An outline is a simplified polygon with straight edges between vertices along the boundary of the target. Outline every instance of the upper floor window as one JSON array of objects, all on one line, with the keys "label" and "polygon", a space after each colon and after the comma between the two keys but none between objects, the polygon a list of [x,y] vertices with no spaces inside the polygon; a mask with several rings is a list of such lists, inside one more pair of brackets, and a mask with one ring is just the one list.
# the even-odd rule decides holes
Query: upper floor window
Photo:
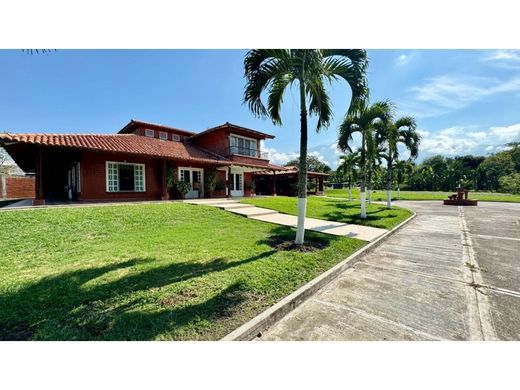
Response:
[{"label": "upper floor window", "polygon": [[168,133],[166,132],[160,131],[159,134],[159,138],[162,140],[167,140],[168,138]]},{"label": "upper floor window", "polygon": [[253,157],[258,157],[257,140],[247,138],[234,135],[230,135],[230,155],[239,155]]},{"label": "upper floor window", "polygon": [[155,131],[151,129],[146,129],[145,132],[145,136],[150,137],[155,137]]},{"label": "upper floor window", "polygon": [[175,141],[180,141],[180,136],[177,134],[172,134],[172,140]]}]

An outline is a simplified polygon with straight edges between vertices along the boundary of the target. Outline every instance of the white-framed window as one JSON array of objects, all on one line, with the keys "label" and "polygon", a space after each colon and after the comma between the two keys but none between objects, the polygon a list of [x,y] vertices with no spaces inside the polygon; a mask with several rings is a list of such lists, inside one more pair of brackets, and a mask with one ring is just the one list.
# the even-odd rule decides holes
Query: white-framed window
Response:
[{"label": "white-framed window", "polygon": [[230,154],[235,155],[239,155],[251,157],[258,157],[257,140],[245,137],[234,135],[230,135]]},{"label": "white-framed window", "polygon": [[180,136],[177,134],[172,134],[172,140],[175,141],[180,141]]},{"label": "white-framed window", "polygon": [[141,164],[121,162],[106,162],[106,188],[107,192],[146,192],[145,183],[145,165]]},{"label": "white-framed window", "polygon": [[145,136],[150,137],[155,137],[155,131],[152,129],[145,129]]},{"label": "white-framed window", "polygon": [[159,134],[159,138],[162,140],[167,140],[168,138],[168,133],[166,132],[160,131]]}]

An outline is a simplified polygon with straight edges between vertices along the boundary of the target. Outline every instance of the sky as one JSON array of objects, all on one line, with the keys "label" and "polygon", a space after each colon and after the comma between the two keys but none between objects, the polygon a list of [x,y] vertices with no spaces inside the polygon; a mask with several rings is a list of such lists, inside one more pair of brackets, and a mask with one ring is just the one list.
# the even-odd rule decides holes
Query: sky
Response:
[{"label": "sky", "polygon": [[[229,122],[275,135],[276,139],[267,141],[263,146],[274,163],[282,164],[299,155],[299,118],[298,91],[293,88],[285,92],[282,113],[283,126],[276,126],[268,119],[256,118],[242,102],[245,80],[243,76],[243,60],[246,50],[59,50],[44,54],[30,55],[20,50],[0,50],[0,132],[89,133],[115,133],[133,118],[199,132],[222,123]],[[520,50],[385,50],[368,50],[369,62],[368,77],[371,101],[390,100],[395,106],[397,116],[410,115],[415,116],[422,139],[418,161],[436,154],[448,155],[473,154],[485,155],[501,150],[505,143],[520,139]],[[350,91],[346,82],[338,82],[328,87],[333,107],[334,119],[329,128],[318,133],[314,131],[316,122],[312,117],[309,123],[309,152],[335,168],[341,153],[336,147],[337,129],[347,110],[350,100]],[[354,147],[360,141],[354,138]]]}]

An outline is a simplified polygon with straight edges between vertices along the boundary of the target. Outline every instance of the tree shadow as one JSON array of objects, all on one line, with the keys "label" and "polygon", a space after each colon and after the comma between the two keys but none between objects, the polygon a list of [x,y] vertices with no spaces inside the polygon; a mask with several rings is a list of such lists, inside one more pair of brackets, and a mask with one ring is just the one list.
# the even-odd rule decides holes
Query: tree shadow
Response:
[{"label": "tree shadow", "polygon": [[[236,306],[241,302],[236,295],[245,292],[244,285],[235,283],[208,301],[192,305],[193,297],[187,297],[182,303],[183,307],[169,310],[169,320],[158,323],[152,317],[165,315],[158,313],[152,314],[135,311],[135,307],[142,304],[140,297],[134,298],[132,294],[173,285],[187,280],[222,271],[266,258],[274,254],[277,250],[270,250],[250,257],[234,261],[230,261],[224,258],[216,258],[206,262],[186,262],[174,263],[149,269],[113,280],[86,285],[87,283],[112,271],[121,270],[156,261],[152,258],[139,258],[103,266],[73,271],[46,277],[37,282],[14,292],[0,295],[0,340],[61,339],[110,339],[110,335],[124,334],[127,339],[148,339],[171,328],[181,326],[188,319],[198,315],[202,318],[216,318],[227,313],[225,308]],[[118,325],[132,323],[131,330],[121,330]],[[68,332],[58,332],[56,326],[67,328]],[[155,325],[151,328],[145,325],[151,321]],[[176,325],[175,318],[183,319]],[[127,299],[117,300],[122,297],[128,297]]]},{"label": "tree shadow", "polygon": [[[335,221],[345,223],[351,223],[364,225],[368,223],[377,222],[386,219],[394,218],[398,216],[397,214],[393,213],[382,215],[379,213],[387,212],[389,209],[383,208],[372,210],[367,210],[365,219],[362,219],[360,215],[360,206],[358,205],[351,205],[343,203],[332,202],[326,206],[330,211],[323,214],[324,218]],[[356,208],[359,212],[359,213],[353,214],[345,214],[345,210],[351,210]]]},{"label": "tree shadow", "polygon": [[339,240],[338,236],[329,235],[308,230],[305,231],[305,244],[304,248],[294,245],[289,245],[294,243],[296,229],[283,226],[276,226],[271,229],[268,238],[257,241],[257,244],[267,245],[278,250],[292,250],[302,252],[309,252],[326,248],[333,242]]}]

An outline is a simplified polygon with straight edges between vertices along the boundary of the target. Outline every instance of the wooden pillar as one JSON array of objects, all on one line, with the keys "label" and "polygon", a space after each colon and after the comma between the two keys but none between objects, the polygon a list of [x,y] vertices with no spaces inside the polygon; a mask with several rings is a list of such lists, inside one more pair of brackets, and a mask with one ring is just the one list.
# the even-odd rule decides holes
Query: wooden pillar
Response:
[{"label": "wooden pillar", "polygon": [[315,179],[315,195],[318,195],[319,189],[319,180],[317,176]]},{"label": "wooden pillar", "polygon": [[167,171],[167,164],[166,160],[162,160],[161,178],[162,192],[161,200],[167,200],[169,199],[169,195],[167,185],[167,177],[166,179]]},{"label": "wooden pillar", "polygon": [[36,153],[36,158],[35,181],[35,198],[32,205],[44,205],[45,203],[44,195],[43,190],[43,160],[41,148],[40,146],[37,146]]},{"label": "wooden pillar", "polygon": [[231,186],[231,167],[228,167],[228,169],[227,174],[228,172],[226,184],[227,186],[227,198],[230,198]]},{"label": "wooden pillar", "polygon": [[277,196],[276,187],[276,171],[273,170],[273,179],[272,194],[273,196]]}]

